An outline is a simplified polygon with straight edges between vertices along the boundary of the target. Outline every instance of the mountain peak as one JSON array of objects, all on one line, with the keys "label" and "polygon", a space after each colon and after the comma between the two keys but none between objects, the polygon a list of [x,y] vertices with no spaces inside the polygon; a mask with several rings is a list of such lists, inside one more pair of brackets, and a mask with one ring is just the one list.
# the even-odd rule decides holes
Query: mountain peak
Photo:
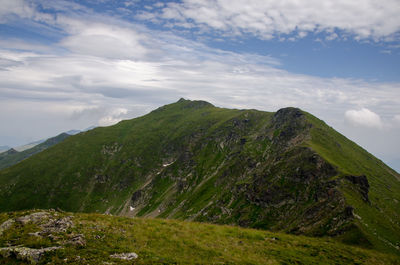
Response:
[{"label": "mountain peak", "polygon": [[292,107],[287,107],[285,108],[280,109],[275,113],[274,117],[277,119],[285,117],[287,119],[295,119],[304,116],[304,114],[302,110],[298,108]]},{"label": "mountain peak", "polygon": [[190,100],[182,98],[181,98],[175,103],[178,104],[182,104],[184,108],[198,108],[209,107],[213,107],[215,106],[206,101],[200,100]]},{"label": "mountain peak", "polygon": [[19,152],[13,148],[11,148],[4,153],[9,154],[14,154]]}]

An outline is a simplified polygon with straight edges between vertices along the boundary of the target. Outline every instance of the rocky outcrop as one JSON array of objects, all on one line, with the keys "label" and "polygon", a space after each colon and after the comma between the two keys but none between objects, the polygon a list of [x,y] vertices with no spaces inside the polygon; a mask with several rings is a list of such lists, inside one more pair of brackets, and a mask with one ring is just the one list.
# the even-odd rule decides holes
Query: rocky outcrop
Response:
[{"label": "rocky outcrop", "polygon": [[15,222],[15,220],[14,219],[10,219],[6,221],[0,225],[0,236],[2,235],[4,231],[9,229]]},{"label": "rocky outcrop", "polygon": [[369,199],[368,194],[370,185],[369,184],[367,177],[364,175],[356,176],[352,175],[348,175],[344,177],[354,185],[361,195],[363,200],[368,203],[370,202]]},{"label": "rocky outcrop", "polygon": [[57,247],[50,247],[38,249],[36,249],[25,247],[10,247],[0,248],[0,255],[6,258],[13,257],[14,257],[19,260],[24,261],[25,261],[31,264],[35,264],[39,262],[42,256],[49,252],[53,252],[54,251],[61,248],[60,246],[55,246]]},{"label": "rocky outcrop", "polygon": [[27,234],[32,237],[48,238],[56,245],[49,247],[36,249],[18,245],[19,246],[12,246],[0,248],[0,255],[6,258],[14,257],[19,260],[28,262],[32,264],[38,263],[46,253],[55,251],[62,248],[66,245],[73,245],[79,247],[86,247],[86,241],[84,235],[68,232],[70,228],[74,226],[71,216],[60,216],[59,212],[52,211],[46,212],[42,211],[40,212],[36,212],[5,221],[0,226],[0,235],[13,228],[13,225],[17,225],[18,229],[22,229],[26,226],[36,225],[37,231],[29,233]]}]

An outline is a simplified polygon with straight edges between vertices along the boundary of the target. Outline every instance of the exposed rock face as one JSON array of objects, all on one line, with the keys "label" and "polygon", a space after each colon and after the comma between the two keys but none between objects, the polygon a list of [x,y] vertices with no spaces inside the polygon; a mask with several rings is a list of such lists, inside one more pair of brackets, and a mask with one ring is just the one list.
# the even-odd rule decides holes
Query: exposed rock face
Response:
[{"label": "exposed rock face", "polygon": [[[207,135],[207,140],[204,144],[202,133],[193,134],[182,140],[182,150],[169,149],[164,152],[170,155],[170,160],[175,161],[171,166],[162,168],[149,182],[132,194],[130,203],[137,211],[151,209],[152,198],[165,194],[170,195],[152,212],[148,212],[149,216],[161,215],[165,209],[174,207],[169,217],[175,217],[175,211],[190,213],[184,217],[194,220],[218,223],[236,223],[242,226],[288,231],[297,234],[320,235],[336,235],[342,233],[354,218],[346,212],[346,202],[339,188],[339,182],[330,179],[338,173],[336,169],[310,148],[299,146],[309,137],[308,130],[312,127],[301,110],[294,108],[285,108],[273,115],[271,124],[260,131],[250,133],[256,119],[254,116],[248,115],[241,118],[234,118],[227,126],[228,132],[217,131]],[[195,150],[204,150],[207,146],[215,146],[213,153],[223,153],[224,159],[215,161],[214,170],[202,172],[203,176],[197,174],[202,168]],[[202,199],[208,200],[208,204],[190,215],[191,201],[180,200],[188,194],[195,194]],[[218,191],[204,199],[199,186],[208,180],[210,188]],[[171,180],[173,185],[169,190],[155,191],[161,181]],[[252,153],[248,151],[248,143],[253,148]]]},{"label": "exposed rock face", "polygon": [[348,175],[344,177],[355,185],[359,191],[364,201],[370,203],[368,195],[369,189],[369,183],[367,177],[364,175],[358,176]]}]

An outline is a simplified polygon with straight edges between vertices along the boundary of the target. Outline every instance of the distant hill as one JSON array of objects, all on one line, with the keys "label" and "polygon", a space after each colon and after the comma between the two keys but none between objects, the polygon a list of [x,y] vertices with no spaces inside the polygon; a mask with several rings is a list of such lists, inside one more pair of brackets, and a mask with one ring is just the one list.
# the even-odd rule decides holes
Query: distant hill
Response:
[{"label": "distant hill", "polygon": [[83,130],[70,130],[66,132],[67,134],[71,135],[75,135],[79,133],[88,131],[93,129],[97,127],[95,126],[91,126]]},{"label": "distant hill", "polygon": [[[84,132],[96,128],[96,126],[91,126],[82,131],[80,130],[71,130],[54,137],[44,140],[40,140],[24,145],[13,148],[6,146],[0,146],[0,170],[7,167],[11,166],[37,153],[42,151],[55,144],[56,144],[71,135],[75,135],[81,132]],[[5,152],[9,150],[8,154]]]},{"label": "distant hill", "polygon": [[38,208],[59,208],[67,211],[111,213],[117,215],[168,218],[232,225],[314,236],[331,236],[342,242],[399,254],[400,240],[400,176],[385,164],[314,116],[296,108],[283,108],[274,113],[252,110],[242,110],[218,108],[207,102],[182,99],[175,103],[163,106],[142,117],[121,122],[113,126],[98,128],[69,137],[60,143],[0,172],[0,211],[7,211]]},{"label": "distant hill", "polygon": [[62,141],[71,135],[64,133],[61,134],[55,137],[50,138],[45,141],[30,148],[26,149],[22,151],[18,151],[12,148],[5,152],[1,153],[0,154],[0,169],[3,169],[11,166],[25,159],[46,149]]},{"label": "distant hill", "polygon": [[82,131],[78,130],[70,130],[66,132],[66,133],[70,135],[74,135],[79,133]]},{"label": "distant hill", "polygon": [[21,146],[14,147],[13,149],[14,149],[19,152],[26,151],[24,150],[30,149],[34,147],[39,144],[40,144],[47,140],[46,139],[42,139],[42,140],[35,141]]},{"label": "distant hill", "polygon": [[10,149],[10,147],[8,146],[0,146],[0,153],[4,152]]}]

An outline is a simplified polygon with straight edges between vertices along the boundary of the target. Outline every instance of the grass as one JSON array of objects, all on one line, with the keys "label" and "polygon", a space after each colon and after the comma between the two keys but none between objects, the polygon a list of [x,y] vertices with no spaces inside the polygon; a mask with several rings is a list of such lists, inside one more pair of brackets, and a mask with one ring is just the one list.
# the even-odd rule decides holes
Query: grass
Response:
[{"label": "grass", "polygon": [[[87,243],[85,247],[77,247],[68,245],[63,249],[47,255],[41,262],[41,264],[100,264],[104,262],[114,262],[120,264],[132,264],[131,262],[120,261],[110,258],[111,254],[118,253],[135,252],[140,256],[133,264],[399,264],[398,257],[380,253],[372,250],[368,250],[341,244],[328,238],[319,239],[237,227],[161,219],[128,218],[93,214],[76,213],[72,216],[75,226],[66,232],[84,234]],[[13,240],[14,244],[27,244],[28,240],[27,233],[36,230],[31,225],[21,229],[14,227],[0,239],[0,246],[3,247],[7,241]],[[3,221],[9,218],[27,214],[27,212],[0,213],[0,220]],[[0,264],[17,264],[14,259],[0,259]],[[50,246],[49,242],[28,243],[35,247]],[[72,215],[68,213],[61,213],[60,217],[64,215]]]}]

